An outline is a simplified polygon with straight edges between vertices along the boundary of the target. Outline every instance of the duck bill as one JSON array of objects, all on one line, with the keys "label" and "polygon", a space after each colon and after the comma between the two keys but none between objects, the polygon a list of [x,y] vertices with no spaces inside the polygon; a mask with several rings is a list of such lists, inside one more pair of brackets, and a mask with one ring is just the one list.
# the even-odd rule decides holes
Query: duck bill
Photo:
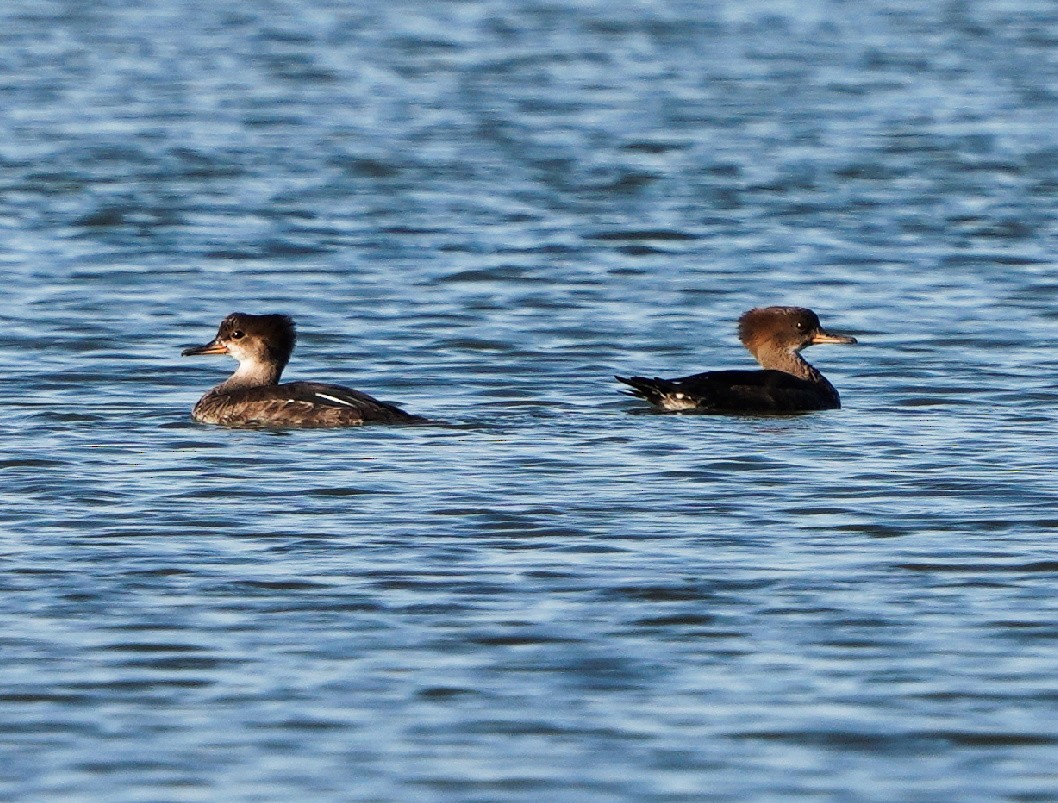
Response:
[{"label": "duck bill", "polygon": [[229,353],[227,347],[216,340],[201,346],[191,347],[182,351],[182,356],[222,355]]},{"label": "duck bill", "polygon": [[833,333],[820,329],[814,333],[811,342],[812,345],[825,344],[855,344],[858,342],[855,337]]}]

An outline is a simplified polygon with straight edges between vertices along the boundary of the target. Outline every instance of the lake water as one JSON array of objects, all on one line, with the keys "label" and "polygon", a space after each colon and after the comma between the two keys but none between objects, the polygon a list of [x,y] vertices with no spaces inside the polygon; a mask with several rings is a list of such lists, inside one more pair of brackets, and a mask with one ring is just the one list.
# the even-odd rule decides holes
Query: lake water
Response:
[{"label": "lake water", "polygon": [[[8,0],[0,9],[0,225],[3,229],[0,460],[0,798],[31,800],[695,801],[700,800],[1042,800],[1058,798],[1058,274],[1058,6],[1032,0],[765,2],[312,2]],[[226,430],[192,423],[190,406],[235,364],[178,357],[232,311],[290,313],[302,334],[288,377],[349,384],[449,426],[288,432]],[[676,374],[752,365],[733,330],[743,309],[773,303],[806,305],[861,344],[806,352],[842,392],[844,409],[789,418],[639,415],[645,405],[619,394],[612,373]]]}]

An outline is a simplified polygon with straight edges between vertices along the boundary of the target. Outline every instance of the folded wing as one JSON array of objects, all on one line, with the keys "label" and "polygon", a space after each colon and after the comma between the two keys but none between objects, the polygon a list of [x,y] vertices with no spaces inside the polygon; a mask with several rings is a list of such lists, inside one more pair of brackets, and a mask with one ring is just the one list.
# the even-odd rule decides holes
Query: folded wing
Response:
[{"label": "folded wing", "polygon": [[394,405],[380,401],[365,393],[342,386],[311,382],[293,382],[275,386],[243,389],[228,411],[221,402],[211,413],[212,423],[249,426],[292,426],[291,422],[300,427],[322,427],[353,426],[370,423],[409,424],[426,422],[424,418],[409,414]]},{"label": "folded wing", "polygon": [[671,411],[702,411],[760,413],[783,413],[835,408],[841,406],[837,397],[822,393],[817,385],[782,371],[769,370],[757,371],[732,370],[728,371],[711,371],[674,379],[638,377],[615,377],[621,382],[631,387],[630,395],[642,398],[661,409]]}]

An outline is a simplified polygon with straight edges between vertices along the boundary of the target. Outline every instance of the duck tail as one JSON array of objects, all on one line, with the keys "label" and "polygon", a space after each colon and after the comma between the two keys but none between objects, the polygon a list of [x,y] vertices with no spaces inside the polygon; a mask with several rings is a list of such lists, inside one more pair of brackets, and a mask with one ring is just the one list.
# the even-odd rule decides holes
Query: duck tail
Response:
[{"label": "duck tail", "polygon": [[651,378],[637,376],[629,377],[615,376],[616,380],[631,387],[631,391],[622,391],[627,395],[638,397],[658,406],[663,406],[663,401],[676,390],[671,382],[657,377]]}]

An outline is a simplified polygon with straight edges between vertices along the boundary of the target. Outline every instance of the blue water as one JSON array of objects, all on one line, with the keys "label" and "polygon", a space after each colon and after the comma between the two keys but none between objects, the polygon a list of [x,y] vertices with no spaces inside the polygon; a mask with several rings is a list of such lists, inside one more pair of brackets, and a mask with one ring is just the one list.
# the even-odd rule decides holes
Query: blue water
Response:
[{"label": "blue water", "polygon": [[[700,800],[1044,800],[1058,798],[1058,390],[1052,377],[1058,357],[1058,8],[1048,2],[544,2],[60,2],[12,0],[0,6],[0,220],[5,301],[0,313],[0,798],[31,800],[695,801]],[[188,418],[193,402],[234,364],[178,358],[231,311],[290,313],[301,330],[289,377],[350,384],[449,426],[274,433],[199,426]],[[742,310],[771,303],[804,304],[861,345],[806,352],[842,392],[843,410],[785,418],[637,415],[643,404],[619,395],[612,373],[674,374],[751,365],[733,330]]]}]

